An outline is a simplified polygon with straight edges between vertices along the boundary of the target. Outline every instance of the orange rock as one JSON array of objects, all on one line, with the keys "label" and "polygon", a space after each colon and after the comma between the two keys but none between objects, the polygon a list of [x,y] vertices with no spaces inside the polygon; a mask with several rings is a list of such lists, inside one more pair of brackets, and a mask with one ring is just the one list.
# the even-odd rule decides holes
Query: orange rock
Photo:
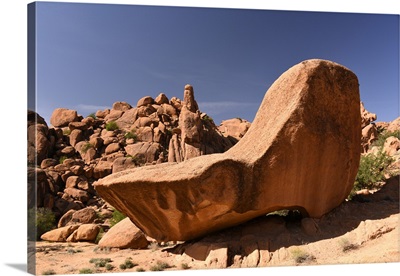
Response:
[{"label": "orange rock", "polygon": [[69,125],[69,123],[73,122],[78,121],[78,118],[77,111],[64,108],[58,108],[53,111],[53,112],[50,119],[50,123],[55,127],[64,127]]},{"label": "orange rock", "polygon": [[65,242],[70,235],[77,229],[79,228],[79,225],[70,225],[72,226],[67,226],[55,229],[47,232],[42,235],[41,238],[43,240],[53,242]]},{"label": "orange rock", "polygon": [[133,224],[129,218],[125,218],[110,229],[101,239],[98,245],[101,247],[105,247],[127,249],[143,249],[148,247],[149,243],[145,236],[143,232]]},{"label": "orange rock", "polygon": [[352,188],[359,164],[360,154],[361,124],[359,86],[357,76],[348,69],[334,62],[322,60],[307,60],[292,67],[278,78],[266,93],[254,121],[244,137],[233,147],[225,153],[206,155],[190,159],[180,163],[166,163],[155,166],[146,166],[117,173],[101,179],[93,185],[101,197],[112,205],[126,214],[147,235],[159,241],[179,241],[193,239],[215,231],[239,224],[259,216],[281,209],[296,209],[315,218],[320,217],[339,205],[346,199]]},{"label": "orange rock", "polygon": [[400,141],[397,137],[391,136],[386,139],[384,144],[383,149],[386,153],[387,155],[391,156],[395,155],[400,148]]}]

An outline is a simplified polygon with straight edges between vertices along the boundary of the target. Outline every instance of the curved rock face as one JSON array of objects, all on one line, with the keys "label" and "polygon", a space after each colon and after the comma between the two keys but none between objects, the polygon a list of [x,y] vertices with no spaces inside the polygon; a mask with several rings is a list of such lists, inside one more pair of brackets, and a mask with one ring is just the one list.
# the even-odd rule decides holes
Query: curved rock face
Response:
[{"label": "curved rock face", "polygon": [[266,93],[254,121],[245,136],[233,147],[225,153],[206,155],[190,159],[180,163],[166,163],[155,166],[142,167],[113,174],[97,181],[94,185],[100,196],[116,208],[124,213],[145,233],[159,241],[180,241],[193,239],[217,230],[236,225],[261,215],[281,209],[297,209],[312,217],[320,217],[339,205],[348,195],[353,185],[359,164],[360,152],[361,125],[359,87],[356,75],[348,69],[333,62],[322,60],[308,60],[292,67],[278,78]]}]

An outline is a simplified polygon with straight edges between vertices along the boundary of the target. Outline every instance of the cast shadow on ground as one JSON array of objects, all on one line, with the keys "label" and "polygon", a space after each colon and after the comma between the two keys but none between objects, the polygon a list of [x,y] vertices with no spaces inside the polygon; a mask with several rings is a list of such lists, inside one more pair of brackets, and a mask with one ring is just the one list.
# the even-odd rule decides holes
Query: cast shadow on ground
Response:
[{"label": "cast shadow on ground", "polygon": [[[206,247],[212,245],[213,250],[229,247],[230,250],[237,251],[242,254],[249,245],[256,243],[259,250],[266,250],[273,252],[283,247],[287,248],[291,246],[301,245],[327,239],[335,238],[343,235],[353,230],[359,226],[362,221],[383,219],[395,214],[399,214],[399,174],[387,180],[386,184],[377,192],[373,194],[355,196],[351,201],[346,201],[330,212],[320,218],[311,220],[315,224],[315,228],[308,231],[304,229],[304,222],[300,212],[293,212],[288,216],[271,215],[259,217],[244,224],[207,235],[207,236],[180,244],[172,248],[163,249],[173,254],[181,254],[184,252],[190,256],[188,248],[194,245]],[[191,257],[198,259],[196,255]]]}]

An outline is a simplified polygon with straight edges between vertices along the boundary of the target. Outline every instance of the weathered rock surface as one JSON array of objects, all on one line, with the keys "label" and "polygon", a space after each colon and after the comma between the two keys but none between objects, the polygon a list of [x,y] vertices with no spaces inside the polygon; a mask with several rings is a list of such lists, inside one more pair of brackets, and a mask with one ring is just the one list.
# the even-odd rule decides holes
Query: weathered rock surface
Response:
[{"label": "weathered rock surface", "polygon": [[69,125],[69,123],[73,122],[78,121],[78,116],[77,111],[64,108],[58,108],[53,111],[53,112],[50,119],[50,123],[55,127],[64,127]]},{"label": "weathered rock surface", "polygon": [[84,241],[93,242],[96,238],[100,230],[99,226],[95,224],[82,224],[65,240],[68,242],[75,242]]},{"label": "weathered rock surface", "polygon": [[36,113],[28,110],[28,131],[27,136],[28,140],[27,155],[28,163],[31,164],[38,165],[52,152],[48,151],[52,144],[48,137],[49,130],[47,125],[43,118]]},{"label": "weathered rock surface", "polygon": [[400,130],[400,117],[397,118],[391,122],[389,124],[387,128],[387,131],[393,132],[398,131]]},{"label": "weathered rock surface", "polygon": [[[378,125],[374,122],[377,118],[377,115],[374,113],[372,113],[365,109],[363,102],[360,102],[361,125],[362,132],[361,135],[361,153],[365,153],[369,151],[374,141],[377,140],[378,136],[378,127],[382,127],[379,123]],[[385,128],[387,127],[386,125]]]},{"label": "weathered rock surface", "polygon": [[41,238],[43,240],[53,242],[65,242],[70,235],[77,229],[79,228],[79,225],[70,225],[72,226],[67,226],[55,229],[47,232],[42,235]]},{"label": "weathered rock surface", "polygon": [[211,232],[239,224],[264,214],[281,209],[297,209],[312,217],[320,217],[339,205],[348,195],[353,185],[359,164],[361,131],[360,102],[357,76],[349,70],[333,62],[321,60],[309,60],[292,67],[276,80],[266,94],[254,121],[245,136],[233,147],[225,153],[208,155],[190,159],[180,163],[166,163],[155,166],[142,167],[117,173],[99,180],[94,185],[99,195],[112,205],[126,214],[145,233],[159,241],[173,240],[177,241],[193,239]]},{"label": "weathered rock surface", "polygon": [[370,148],[372,144],[378,137],[378,132],[376,127],[375,124],[370,124],[366,126],[362,129],[361,143],[362,151],[363,153],[367,152]]},{"label": "weathered rock surface", "polygon": [[143,232],[139,229],[131,222],[129,218],[125,218],[114,226],[107,232],[104,235],[99,242],[99,246],[102,247],[119,248],[124,249],[128,248],[133,249],[143,249],[148,247],[149,243],[145,236]]},{"label": "weathered rock surface", "polygon": [[235,143],[241,139],[246,133],[252,124],[246,120],[238,118],[234,118],[232,119],[222,121],[218,128],[224,136],[230,138]]},{"label": "weathered rock surface", "polygon": [[400,148],[400,141],[397,137],[391,136],[386,139],[384,145],[383,144],[383,149],[386,153],[389,156],[393,156],[397,153]]},{"label": "weathered rock surface", "polygon": [[374,113],[372,113],[365,109],[364,104],[362,101],[360,104],[361,122],[361,128],[363,128],[370,124],[372,122],[376,120],[377,119],[377,115]]}]

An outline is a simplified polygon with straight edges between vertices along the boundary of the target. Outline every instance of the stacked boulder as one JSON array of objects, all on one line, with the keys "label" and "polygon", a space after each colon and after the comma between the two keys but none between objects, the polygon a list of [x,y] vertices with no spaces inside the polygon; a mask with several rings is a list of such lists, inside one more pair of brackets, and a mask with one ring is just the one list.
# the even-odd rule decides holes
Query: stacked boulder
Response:
[{"label": "stacked boulder", "polygon": [[361,138],[361,152],[363,153],[367,152],[370,148],[373,142],[377,139],[378,135],[378,130],[377,126],[374,122],[377,118],[376,114],[375,113],[371,113],[365,109],[363,102],[360,102],[361,124],[362,133]]},{"label": "stacked boulder", "polygon": [[[93,182],[110,174],[131,168],[168,162],[180,162],[200,155],[224,152],[234,145],[235,141],[224,136],[208,115],[200,111],[194,96],[193,86],[185,85],[183,101],[175,97],[169,98],[162,92],[155,98],[146,96],[138,100],[135,107],[126,102],[115,102],[111,109],[99,110],[85,118],[78,115],[77,111],[64,108],[55,109],[50,119],[51,127],[46,124],[45,120],[33,111],[28,111],[28,208],[41,207],[52,210],[56,217],[63,237],[68,232],[69,241],[79,240],[77,225],[97,224],[105,231],[114,208],[101,199],[93,188]],[[88,208],[97,214],[103,214],[91,220],[72,224],[64,223],[71,214]],[[91,229],[96,232],[97,227]]]},{"label": "stacked boulder", "polygon": [[379,147],[374,146],[374,142],[378,139],[379,135],[386,132],[388,136],[384,142],[382,149],[389,157],[394,157],[395,161],[400,160],[400,141],[399,137],[400,125],[400,117],[396,119],[391,122],[375,122],[377,118],[377,115],[366,110],[362,102],[361,103],[361,126],[362,130],[361,145],[363,154],[376,153],[380,151]]},{"label": "stacked boulder", "polygon": [[232,118],[234,119],[230,119],[222,121],[218,128],[223,135],[228,138],[235,144],[245,135],[249,128],[250,128],[251,124],[250,122],[244,119],[238,118]]}]

